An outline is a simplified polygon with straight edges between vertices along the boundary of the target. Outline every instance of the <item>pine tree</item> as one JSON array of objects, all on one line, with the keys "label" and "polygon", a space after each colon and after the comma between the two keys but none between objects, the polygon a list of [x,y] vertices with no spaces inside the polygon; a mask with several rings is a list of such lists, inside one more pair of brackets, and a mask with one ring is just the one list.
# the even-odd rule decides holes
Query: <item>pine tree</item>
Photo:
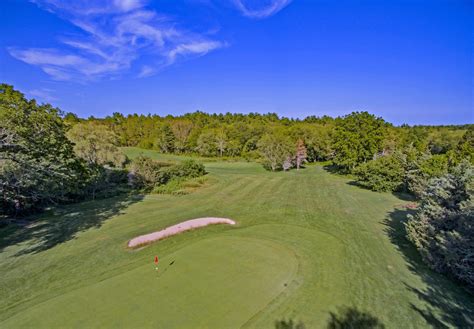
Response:
[{"label": "pine tree", "polygon": [[156,141],[155,142],[155,147],[160,151],[164,153],[171,153],[174,151],[175,137],[171,128],[169,124],[164,124],[161,128],[159,135]]}]

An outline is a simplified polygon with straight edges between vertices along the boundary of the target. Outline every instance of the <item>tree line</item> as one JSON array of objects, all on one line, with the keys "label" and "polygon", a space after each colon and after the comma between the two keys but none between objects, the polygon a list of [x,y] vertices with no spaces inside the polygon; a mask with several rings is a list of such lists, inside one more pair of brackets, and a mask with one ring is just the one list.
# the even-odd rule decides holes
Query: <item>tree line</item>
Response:
[{"label": "tree line", "polygon": [[197,154],[208,157],[239,157],[247,159],[261,159],[267,167],[273,170],[281,170],[288,157],[294,158],[296,154],[297,144],[303,142],[306,151],[305,162],[323,161],[332,161],[342,172],[353,173],[357,167],[372,160],[399,153],[411,154],[415,157],[427,157],[436,156],[436,160],[454,163],[463,158],[472,158],[472,149],[469,145],[474,125],[450,126],[395,126],[380,118],[366,112],[355,112],[343,117],[332,118],[328,116],[318,117],[311,116],[304,119],[293,119],[281,117],[274,113],[262,114],[257,113],[241,114],[208,114],[199,111],[178,116],[141,115],[135,114],[125,116],[119,113],[103,118],[95,118],[81,119],[71,113],[66,114],[64,120],[71,125],[81,122],[96,122],[107,126],[117,137],[120,146],[134,146],[147,149],[153,149],[163,153],[186,154]]}]

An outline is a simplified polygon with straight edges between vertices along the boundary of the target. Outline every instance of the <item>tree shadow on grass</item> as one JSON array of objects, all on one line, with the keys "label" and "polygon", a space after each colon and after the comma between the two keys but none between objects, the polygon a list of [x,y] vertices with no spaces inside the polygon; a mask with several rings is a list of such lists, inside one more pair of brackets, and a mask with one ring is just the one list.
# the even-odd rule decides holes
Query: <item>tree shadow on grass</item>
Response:
[{"label": "tree shadow on grass", "polygon": [[300,321],[298,322],[293,321],[293,319],[285,320],[284,318],[283,320],[279,320],[275,321],[275,329],[306,329],[306,327],[303,322]]},{"label": "tree shadow on grass", "polygon": [[416,211],[408,209],[409,210],[394,210],[385,221],[386,231],[391,241],[401,252],[404,257],[409,269],[423,280],[426,284],[428,288],[422,289],[412,286],[406,282],[404,283],[407,289],[417,295],[418,298],[426,303],[424,309],[411,303],[411,307],[423,317],[428,324],[436,328],[446,328],[450,326],[462,328],[474,328],[474,297],[459,285],[442,274],[436,273],[423,263],[420,255],[416,249],[407,238],[404,225],[408,215]]},{"label": "tree shadow on grass", "polygon": [[326,172],[333,174],[340,175],[344,175],[348,173],[342,169],[343,168],[337,166],[333,164],[326,164],[328,165],[324,165],[323,168]]},{"label": "tree shadow on grass", "polygon": [[385,328],[382,322],[376,317],[366,312],[361,311],[354,307],[341,307],[337,313],[330,312],[330,317],[327,324],[327,329],[381,329]]},{"label": "tree shadow on grass", "polygon": [[393,195],[400,199],[404,201],[415,202],[417,201],[416,197],[413,195],[407,192],[403,192],[397,191],[396,192],[392,192]]},{"label": "tree shadow on grass", "polygon": [[54,208],[34,218],[32,217],[25,220],[15,221],[1,228],[0,229],[0,252],[2,252],[6,247],[17,244],[28,242],[28,246],[17,253],[16,256],[44,251],[74,238],[78,232],[100,227],[106,220],[112,217],[123,213],[123,210],[132,204],[142,200],[144,196],[136,195],[123,195],[115,197],[92,201],[83,202]]}]

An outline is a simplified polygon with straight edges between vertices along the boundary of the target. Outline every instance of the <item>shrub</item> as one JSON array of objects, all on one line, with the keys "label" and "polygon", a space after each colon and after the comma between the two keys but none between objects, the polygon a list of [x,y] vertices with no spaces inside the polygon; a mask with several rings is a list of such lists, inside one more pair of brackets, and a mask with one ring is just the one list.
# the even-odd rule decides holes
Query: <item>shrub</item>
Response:
[{"label": "shrub", "polygon": [[360,185],[375,191],[394,191],[401,190],[404,185],[403,177],[404,175],[404,168],[402,158],[398,155],[391,155],[389,156],[384,156],[380,157],[375,160],[367,162],[357,167],[354,172]]},{"label": "shrub", "polygon": [[158,181],[159,183],[161,173],[160,171],[161,167],[159,163],[148,157],[144,156],[139,156],[133,160],[130,167],[129,182],[133,187],[138,188],[153,188]]},{"label": "shrub", "polygon": [[206,181],[205,177],[190,178],[182,177],[174,177],[169,180],[166,184],[160,185],[155,186],[152,192],[159,194],[163,194],[182,195],[187,194],[200,187],[204,185]]},{"label": "shrub", "polygon": [[416,246],[425,262],[436,271],[449,274],[467,284],[474,293],[474,167],[466,161],[455,168],[452,173],[431,180],[421,197],[421,204],[414,216],[410,216],[406,226],[408,238]]},{"label": "shrub", "polygon": [[165,172],[166,170],[168,178],[177,177],[182,177],[193,178],[201,176],[206,174],[204,165],[200,164],[193,160],[186,160],[181,163],[170,167],[162,171]]},{"label": "shrub", "polygon": [[130,170],[130,183],[137,188],[142,188],[151,189],[157,186],[166,184],[171,180],[177,178],[194,178],[206,174],[205,166],[193,160],[187,160],[175,165],[169,165],[165,167],[160,163],[148,157],[140,156],[133,161]]}]

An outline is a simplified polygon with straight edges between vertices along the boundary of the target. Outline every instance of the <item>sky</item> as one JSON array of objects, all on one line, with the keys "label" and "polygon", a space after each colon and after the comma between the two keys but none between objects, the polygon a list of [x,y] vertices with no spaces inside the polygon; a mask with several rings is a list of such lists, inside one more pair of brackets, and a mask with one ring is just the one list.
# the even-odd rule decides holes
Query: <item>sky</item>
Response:
[{"label": "sky", "polygon": [[240,112],[277,113],[282,116],[300,118],[311,115],[341,116],[354,111],[367,111],[396,124],[457,124],[474,123],[473,47],[474,43],[474,1],[465,0],[95,0],[0,0],[0,82],[11,84],[30,98],[49,103],[66,112],[73,112],[82,117],[103,117],[114,112],[167,115],[177,115],[198,110],[211,113]]}]

